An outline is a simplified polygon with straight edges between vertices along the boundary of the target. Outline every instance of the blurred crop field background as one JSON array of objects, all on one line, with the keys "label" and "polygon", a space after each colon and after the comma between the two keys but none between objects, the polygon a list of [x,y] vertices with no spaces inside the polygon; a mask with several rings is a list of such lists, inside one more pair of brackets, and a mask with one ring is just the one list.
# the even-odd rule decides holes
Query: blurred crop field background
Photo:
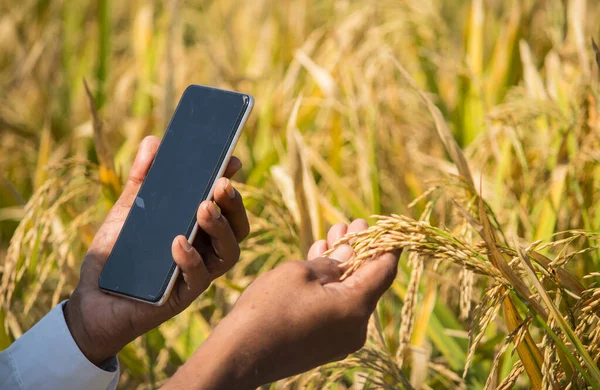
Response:
[{"label": "blurred crop field background", "polygon": [[591,39],[600,40],[600,3],[590,0],[391,0],[116,1],[4,0],[0,2],[0,324],[0,349],[5,348],[75,288],[86,247],[119,193],[141,138],[152,133],[161,137],[184,88],[193,82],[253,94],[257,103],[235,152],[245,166],[236,178],[250,214],[252,233],[243,245],[242,258],[235,268],[216,282],[188,310],[127,346],[121,353],[121,388],[153,388],[159,386],[193,353],[255,277],[283,261],[303,259],[309,245],[335,223],[363,216],[374,226],[356,239],[357,261],[384,249],[405,247],[396,281],[377,307],[366,348],[344,360],[264,388],[354,389],[391,388],[445,389],[450,388],[600,388],[600,251],[600,130],[597,57]]}]

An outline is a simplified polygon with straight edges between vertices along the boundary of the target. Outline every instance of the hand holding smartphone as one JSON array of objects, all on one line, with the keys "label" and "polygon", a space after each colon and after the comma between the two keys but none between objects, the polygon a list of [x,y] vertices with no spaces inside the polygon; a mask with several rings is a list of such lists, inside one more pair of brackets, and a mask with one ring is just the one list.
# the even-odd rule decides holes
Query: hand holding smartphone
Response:
[{"label": "hand holding smartphone", "polygon": [[211,199],[215,183],[223,174],[242,129],[253,106],[253,98],[249,95],[196,85],[192,85],[186,89],[169,124],[151,167],[138,193],[101,274],[99,282],[100,289],[109,293],[160,306],[166,302],[179,273],[171,253],[171,247],[174,237],[183,234],[188,238],[188,242],[193,243],[199,231],[195,213],[202,201]]}]

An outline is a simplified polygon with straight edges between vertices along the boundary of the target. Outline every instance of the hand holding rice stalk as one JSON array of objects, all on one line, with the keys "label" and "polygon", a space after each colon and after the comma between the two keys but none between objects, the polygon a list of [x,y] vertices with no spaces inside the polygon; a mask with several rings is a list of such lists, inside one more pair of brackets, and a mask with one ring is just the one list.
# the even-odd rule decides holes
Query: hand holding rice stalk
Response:
[{"label": "hand holding rice stalk", "polygon": [[[598,242],[599,235],[581,231],[571,231],[557,234],[567,237],[547,244],[537,241],[524,248],[516,239],[513,247],[509,246],[491,210],[475,190],[469,167],[463,154],[443,119],[441,112],[417,86],[410,76],[398,62],[393,59],[399,71],[420,94],[434,118],[438,134],[448,153],[456,165],[460,176],[462,195],[467,194],[464,204],[453,199],[458,213],[481,238],[480,242],[470,243],[447,230],[432,226],[428,221],[430,214],[426,212],[423,219],[419,221],[401,215],[377,216],[377,223],[365,230],[348,234],[339,240],[325,255],[329,254],[338,246],[347,244],[353,247],[356,256],[340,266],[346,269],[341,279],[348,277],[368,260],[388,251],[406,249],[423,259],[433,261],[433,270],[443,261],[491,279],[493,283],[476,309],[470,332],[470,346],[463,377],[467,374],[470,363],[487,327],[496,317],[501,306],[509,333],[495,356],[485,388],[492,388],[501,357],[508,349],[510,343],[514,344],[520,359],[498,388],[511,388],[521,372],[526,371],[533,389],[556,388],[566,381],[587,385],[600,390],[600,370],[596,363],[600,358],[600,309],[596,299],[600,294],[600,288],[585,289],[578,280],[564,268],[572,257],[597,249],[592,247],[565,254],[568,245],[579,237]],[[542,343],[536,343],[528,328],[535,324],[543,334]],[[551,260],[543,254],[547,248],[563,247],[555,259]],[[402,322],[400,334],[412,333],[415,321]],[[401,340],[397,356],[401,367],[406,349]],[[575,300],[573,307],[567,306],[566,313],[560,311],[560,302]],[[415,280],[411,279],[409,285],[419,284],[420,272]],[[498,243],[498,236],[503,237],[504,245]],[[403,308],[403,315],[414,315],[414,311],[405,313]],[[426,207],[431,210],[433,201]],[[526,318],[520,317],[524,310]],[[411,297],[414,306],[416,297]]]}]

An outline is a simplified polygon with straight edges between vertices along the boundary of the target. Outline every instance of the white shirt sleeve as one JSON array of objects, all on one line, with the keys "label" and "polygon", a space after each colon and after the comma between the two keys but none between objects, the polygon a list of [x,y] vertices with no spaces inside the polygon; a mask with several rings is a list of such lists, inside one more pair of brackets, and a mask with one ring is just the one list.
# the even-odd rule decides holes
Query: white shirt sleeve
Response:
[{"label": "white shirt sleeve", "polygon": [[71,390],[82,389],[99,390],[116,389],[119,377],[119,365],[118,360],[115,356],[103,364],[104,369],[99,368],[88,360],[79,349],[67,327],[63,312],[64,301],[53,309],[28,331],[19,338],[5,351],[0,352],[0,389],[28,390],[33,389],[58,389]]}]

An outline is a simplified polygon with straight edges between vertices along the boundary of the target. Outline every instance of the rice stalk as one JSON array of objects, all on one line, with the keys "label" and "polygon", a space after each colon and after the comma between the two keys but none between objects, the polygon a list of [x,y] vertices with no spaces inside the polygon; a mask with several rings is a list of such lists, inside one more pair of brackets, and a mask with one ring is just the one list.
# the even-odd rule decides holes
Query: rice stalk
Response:
[{"label": "rice stalk", "polygon": [[508,349],[509,345],[512,343],[516,346],[520,344],[528,333],[527,329],[531,321],[531,317],[529,320],[524,321],[513,331],[507,336],[496,353],[494,358],[492,362],[492,366],[486,382],[483,389],[487,389],[498,388],[495,384],[496,378],[496,372],[498,369],[500,359],[505,353]]},{"label": "rice stalk", "polygon": [[600,371],[595,363],[589,355],[585,347],[553,303],[548,294],[539,281],[529,261],[519,247],[517,245],[517,251],[522,262],[538,293],[550,311],[553,319],[557,322],[557,324],[568,340],[573,346],[579,355],[579,356],[584,362],[586,367],[589,371],[589,377],[585,375],[585,371],[581,373],[583,374],[590,385],[595,388],[600,388]]},{"label": "rice stalk", "polygon": [[523,364],[519,359],[513,366],[508,376],[503,379],[496,388],[498,390],[507,390],[512,389],[515,385],[519,377],[524,371]]},{"label": "rice stalk", "polygon": [[409,263],[412,268],[412,270],[405,297],[401,315],[402,321],[400,325],[399,336],[399,343],[396,355],[396,360],[399,367],[402,368],[404,364],[405,358],[409,350],[410,341],[412,336],[415,318],[417,303],[417,297],[418,287],[420,283],[423,270],[424,262],[415,252],[409,253]]}]

